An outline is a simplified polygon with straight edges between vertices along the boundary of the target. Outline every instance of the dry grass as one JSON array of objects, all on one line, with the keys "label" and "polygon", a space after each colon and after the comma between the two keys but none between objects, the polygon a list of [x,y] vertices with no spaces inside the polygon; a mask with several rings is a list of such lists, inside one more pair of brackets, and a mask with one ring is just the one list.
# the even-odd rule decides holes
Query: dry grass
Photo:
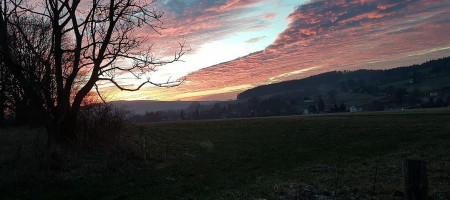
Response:
[{"label": "dry grass", "polygon": [[[450,113],[448,109],[405,111],[298,117],[284,117],[143,124],[127,126],[126,135],[135,153],[141,158],[144,152],[147,158],[145,162],[121,158],[130,158],[112,150],[107,152],[111,157],[88,154],[83,154],[81,163],[69,170],[65,169],[57,172],[45,170],[31,171],[30,175],[46,174],[40,178],[26,179],[22,175],[7,183],[2,178],[0,190],[9,191],[0,198],[17,199],[273,199],[402,199],[402,183],[401,162],[407,158],[419,158],[427,162],[430,194],[433,199],[450,199],[450,122]],[[23,140],[10,135],[7,143],[2,140],[2,174],[13,173],[13,162],[17,157],[18,140]],[[146,142],[145,150],[141,149],[143,136]],[[46,176],[51,173],[59,175]]]}]

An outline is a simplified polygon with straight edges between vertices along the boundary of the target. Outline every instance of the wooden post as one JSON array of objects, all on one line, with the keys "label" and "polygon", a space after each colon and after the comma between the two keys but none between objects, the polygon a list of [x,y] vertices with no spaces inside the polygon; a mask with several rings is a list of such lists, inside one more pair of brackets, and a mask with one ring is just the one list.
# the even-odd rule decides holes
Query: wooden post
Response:
[{"label": "wooden post", "polygon": [[426,200],[428,196],[428,184],[426,170],[426,162],[418,160],[408,160],[403,161],[404,184],[404,192],[405,200]]}]

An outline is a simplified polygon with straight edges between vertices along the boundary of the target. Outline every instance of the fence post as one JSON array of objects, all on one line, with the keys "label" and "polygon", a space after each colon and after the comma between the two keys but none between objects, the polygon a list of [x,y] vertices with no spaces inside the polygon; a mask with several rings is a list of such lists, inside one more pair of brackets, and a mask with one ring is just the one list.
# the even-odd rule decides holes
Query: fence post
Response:
[{"label": "fence post", "polygon": [[404,184],[404,190],[405,200],[426,200],[428,196],[428,184],[426,170],[426,162],[418,160],[410,160],[408,159],[403,162]]}]

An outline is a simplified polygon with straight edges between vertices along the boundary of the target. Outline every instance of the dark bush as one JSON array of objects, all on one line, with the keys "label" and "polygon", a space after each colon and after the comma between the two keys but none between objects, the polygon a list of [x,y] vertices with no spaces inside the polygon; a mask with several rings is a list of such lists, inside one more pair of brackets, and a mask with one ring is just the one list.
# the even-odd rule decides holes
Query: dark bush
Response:
[{"label": "dark bush", "polygon": [[83,107],[80,112],[77,127],[77,135],[80,142],[87,145],[115,145],[123,143],[126,139],[124,133],[124,129],[130,112],[126,110],[122,107],[118,107],[111,104],[99,103],[90,104]]}]

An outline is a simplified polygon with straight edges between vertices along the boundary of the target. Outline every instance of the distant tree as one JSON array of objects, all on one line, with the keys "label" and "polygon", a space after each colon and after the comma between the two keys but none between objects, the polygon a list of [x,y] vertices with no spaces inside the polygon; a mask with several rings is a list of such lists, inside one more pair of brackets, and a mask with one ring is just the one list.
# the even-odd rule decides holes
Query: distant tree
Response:
[{"label": "distant tree", "polygon": [[413,83],[415,84],[419,83],[423,80],[424,76],[423,73],[416,71],[413,72],[413,76],[412,80],[413,78]]},{"label": "distant tree", "polygon": [[339,107],[339,111],[341,112],[345,112],[347,109],[346,105],[343,103],[341,103]]},{"label": "distant tree", "polygon": [[312,104],[313,105],[309,105],[308,108],[309,112],[312,113],[316,113],[317,111],[317,110],[316,106]]},{"label": "distant tree", "polygon": [[416,88],[414,88],[411,94],[413,96],[418,99],[423,95],[423,94],[420,89]]},{"label": "distant tree", "polygon": [[252,98],[248,99],[248,108],[251,110],[256,110],[259,105],[260,101],[260,98],[256,97],[250,97]]},{"label": "distant tree", "polygon": [[210,118],[216,119],[214,118],[220,118],[220,117],[222,113],[221,104],[219,102],[215,102],[217,103],[214,103],[210,110],[210,114],[211,116]]},{"label": "distant tree", "polygon": [[348,90],[347,82],[345,81],[341,81],[340,83],[341,91],[343,92],[347,92]]},{"label": "distant tree", "polygon": [[180,118],[181,120],[185,120],[185,114],[183,110],[181,110],[180,113]]},{"label": "distant tree", "polygon": [[358,79],[358,85],[360,88],[364,88],[366,84],[367,81],[363,78],[359,78],[361,79]]},{"label": "distant tree", "polygon": [[356,88],[358,86],[357,81],[356,81],[352,79],[348,79],[346,82],[347,87],[352,90]]},{"label": "distant tree", "polygon": [[329,100],[330,105],[331,104],[335,104],[336,103],[336,99],[337,91],[335,90],[331,90],[327,92],[327,96]]},{"label": "distant tree", "polygon": [[143,122],[157,122],[161,121],[163,116],[162,117],[163,113],[164,112],[159,111],[157,112],[146,112],[142,118]]},{"label": "distant tree", "polygon": [[393,100],[397,103],[401,104],[404,103],[405,99],[405,96],[409,94],[408,93],[406,89],[407,88],[397,88],[393,96]]},{"label": "distant tree", "polygon": [[377,94],[375,93],[379,92],[379,88],[377,86],[371,85],[366,85],[365,87],[364,85],[363,91],[369,94]]},{"label": "distant tree", "polygon": [[339,112],[339,108],[336,103],[333,105],[333,109],[332,107],[331,112]]},{"label": "distant tree", "polygon": [[317,109],[318,107],[318,112],[323,112],[325,109],[325,103],[321,95],[319,95],[318,100]]},{"label": "distant tree", "polygon": [[200,119],[200,114],[199,107],[196,107],[195,110],[194,115],[193,113],[194,119]]},{"label": "distant tree", "polygon": [[[146,39],[137,36],[136,31],[145,27],[157,32],[161,27],[162,12],[158,12],[151,7],[155,0],[112,0],[108,1],[96,0],[89,1],[73,0],[42,0],[30,1],[36,6],[17,0],[3,0],[0,6],[0,60],[18,83],[21,93],[21,98],[26,98],[31,112],[37,113],[44,122],[48,135],[49,143],[71,143],[77,139],[74,131],[79,111],[84,98],[91,90],[96,89],[98,81],[109,82],[118,88],[127,91],[136,91],[146,84],[151,84],[162,87],[180,83],[179,81],[160,83],[153,82],[149,79],[144,80],[135,88],[126,87],[117,80],[118,74],[129,73],[138,78],[142,78],[143,73],[154,71],[155,67],[176,61],[184,54],[184,45],[180,43],[180,49],[172,59],[167,60],[155,59],[149,50],[136,50]],[[14,40],[18,40],[35,60],[31,67],[15,56]],[[121,66],[119,61],[132,61],[131,66]],[[43,37],[33,37],[31,33],[35,33]],[[44,43],[42,39],[51,39]]]},{"label": "distant tree", "polygon": [[[221,113],[227,115],[229,115],[229,111],[228,113],[227,108],[225,105],[222,107],[222,109]],[[229,103],[228,102],[228,104],[229,104]]]},{"label": "distant tree", "polygon": [[389,96],[393,96],[396,90],[394,86],[390,85],[388,87],[384,88],[385,94],[386,92]]},{"label": "distant tree", "polygon": [[[261,113],[262,116],[277,116],[281,115],[282,105],[282,98],[280,95],[276,95],[266,99],[262,100],[259,105],[258,109],[258,113]],[[248,109],[240,108],[242,109],[240,110],[246,113],[247,116],[251,111]]]},{"label": "distant tree", "polygon": [[440,67],[442,66],[437,65],[433,66],[433,67],[430,72],[430,73],[437,74],[440,72],[441,72],[442,68]]}]

